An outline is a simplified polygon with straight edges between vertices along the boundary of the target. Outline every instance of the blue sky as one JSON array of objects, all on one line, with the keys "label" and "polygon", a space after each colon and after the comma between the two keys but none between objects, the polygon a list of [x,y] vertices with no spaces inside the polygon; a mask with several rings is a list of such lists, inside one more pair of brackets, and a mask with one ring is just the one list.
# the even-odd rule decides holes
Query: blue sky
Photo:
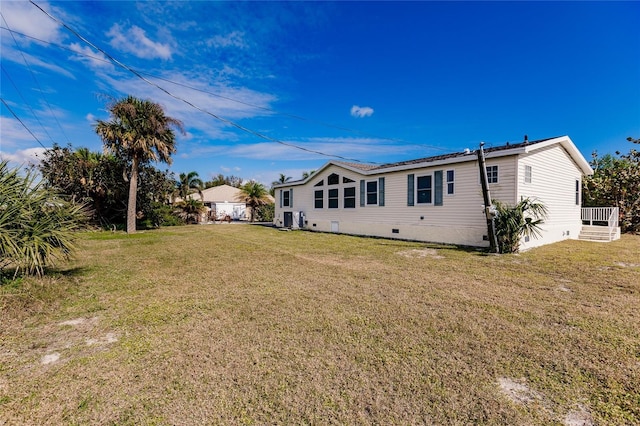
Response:
[{"label": "blue sky", "polygon": [[[33,0],[60,22],[56,22],[28,1],[1,1],[0,31],[2,52],[1,97],[0,157],[22,164],[55,142],[100,151],[103,145],[93,130],[96,118],[107,119],[106,102],[129,94],[159,102],[170,116],[183,120],[187,133],[178,137],[178,152],[170,169],[176,173],[195,171],[205,180],[220,173],[270,183],[282,172],[298,180],[303,171],[315,170],[334,156],[369,162],[392,162],[476,148],[481,140],[489,146],[521,141],[526,133],[531,140],[568,134],[588,160],[595,149],[600,153],[629,152],[626,136],[640,137],[640,33],[637,28],[640,2],[253,2],[48,2]],[[64,23],[92,44],[176,97],[172,97],[107,59],[105,55],[59,24]],[[236,123],[254,132],[247,133],[228,123]],[[290,145],[330,155],[324,156],[297,149]]]}]

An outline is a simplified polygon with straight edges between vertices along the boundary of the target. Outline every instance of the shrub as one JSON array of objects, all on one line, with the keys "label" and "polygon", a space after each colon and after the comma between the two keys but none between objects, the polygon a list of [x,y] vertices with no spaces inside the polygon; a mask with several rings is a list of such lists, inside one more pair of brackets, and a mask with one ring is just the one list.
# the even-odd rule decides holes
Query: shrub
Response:
[{"label": "shrub", "polygon": [[496,207],[497,215],[495,220],[496,234],[500,253],[518,253],[521,239],[525,236],[536,238],[540,236],[540,226],[544,221],[547,216],[547,210],[543,203],[532,200],[529,198],[525,198],[513,207],[494,200],[494,204]]},{"label": "shrub", "polygon": [[68,258],[74,248],[74,231],[85,226],[88,215],[84,206],[64,200],[54,191],[43,186],[41,181],[36,182],[34,173],[30,171],[22,177],[17,168],[9,169],[7,161],[1,161],[0,166],[0,272],[5,273],[9,270],[14,270],[14,278],[19,273],[42,275],[46,267],[51,265],[55,260]]}]

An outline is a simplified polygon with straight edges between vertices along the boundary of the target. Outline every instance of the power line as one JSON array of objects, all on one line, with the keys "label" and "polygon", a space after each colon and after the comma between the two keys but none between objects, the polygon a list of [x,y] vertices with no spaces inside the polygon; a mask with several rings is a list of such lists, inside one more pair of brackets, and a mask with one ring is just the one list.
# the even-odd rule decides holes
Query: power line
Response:
[{"label": "power line", "polygon": [[16,90],[18,94],[24,103],[29,109],[36,120],[40,125],[41,128],[51,141],[52,143],[56,143],[55,142],[45,127],[42,123],[39,118],[35,113],[31,106],[23,96],[19,89],[5,68],[1,63],[0,67],[6,75],[8,79]]},{"label": "power line", "polygon": [[[395,142],[406,142],[400,139],[378,136],[357,130],[320,121],[258,105],[243,101],[206,90],[159,76],[154,74],[142,71],[136,70],[138,73],[182,87],[213,96],[218,98],[228,100],[243,105],[302,121],[314,123],[327,127],[350,132],[365,136],[371,137],[382,140],[387,140]],[[66,46],[50,42],[16,31],[0,26],[0,28],[30,39],[32,39],[42,43],[49,44],[81,56],[106,63],[112,63],[112,61],[75,50]],[[431,147],[434,149],[442,149],[437,147]]]},{"label": "power line", "polygon": [[112,56],[104,50],[92,43],[72,28],[62,21],[56,18],[42,8],[32,0],[28,1],[50,18],[70,32],[85,43],[103,54],[115,64],[130,72],[143,81],[152,86],[160,90],[169,96],[186,104],[197,110],[202,112],[228,125],[265,140],[303,151],[331,158],[337,158],[348,161],[360,163],[373,163],[334,154],[328,154],[320,151],[307,148],[273,138],[243,126],[230,120],[224,118],[202,108],[185,99],[175,95],[159,85],[147,79],[139,72],[129,67]]},{"label": "power line", "polygon": [[31,135],[40,145],[42,148],[47,149],[42,143],[35,135],[25,124],[15,113],[3,98],[0,97],[0,100],[5,106],[9,111]]},{"label": "power line", "polygon": [[39,83],[24,54],[20,48],[14,36],[9,27],[8,23],[0,11],[0,15],[7,26],[18,51],[19,51],[30,73],[38,88],[38,89],[50,112],[68,143],[71,143],[60,123],[58,119],[46,97],[43,90]]},{"label": "power line", "polygon": [[[179,86],[210,95],[218,98],[228,100],[243,105],[273,113],[298,120],[318,124],[326,127],[349,132],[382,140],[386,140],[394,142],[407,142],[401,139],[385,137],[371,134],[357,130],[328,123],[318,120],[316,120],[258,105],[253,104],[229,97],[203,89],[169,79],[147,72],[136,70],[135,73],[141,74]],[[7,28],[0,26],[0,28],[30,39],[57,47],[61,49],[69,51],[79,56],[106,63],[113,63],[113,60],[109,60],[72,49],[66,46],[44,40]],[[448,152],[449,150],[437,146],[425,144],[412,143],[412,145],[439,151]],[[124,69],[133,73],[135,70],[126,68]],[[93,47],[105,54],[105,52],[90,44]]]}]

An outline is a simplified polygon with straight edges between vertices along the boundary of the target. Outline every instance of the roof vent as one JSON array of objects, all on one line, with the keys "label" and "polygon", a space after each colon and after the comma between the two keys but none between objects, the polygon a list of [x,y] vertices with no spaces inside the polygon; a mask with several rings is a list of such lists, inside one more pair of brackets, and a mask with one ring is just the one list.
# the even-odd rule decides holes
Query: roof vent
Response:
[{"label": "roof vent", "polygon": [[528,135],[524,135],[524,142],[525,144],[529,142],[528,139]]},{"label": "roof vent", "polygon": [[469,148],[465,148],[464,151],[465,154],[470,154],[470,150]]}]

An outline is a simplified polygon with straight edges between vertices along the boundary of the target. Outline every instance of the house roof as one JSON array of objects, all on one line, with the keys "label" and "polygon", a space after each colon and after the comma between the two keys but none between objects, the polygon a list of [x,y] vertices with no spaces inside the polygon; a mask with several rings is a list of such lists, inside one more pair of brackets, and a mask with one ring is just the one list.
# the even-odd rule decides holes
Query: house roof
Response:
[{"label": "house roof", "polygon": [[[466,151],[385,164],[373,164],[346,162],[331,160],[318,170],[316,174],[331,165],[336,165],[363,175],[373,175],[393,171],[407,170],[425,167],[458,163],[477,160],[477,151],[464,150]],[[520,154],[526,154],[559,143],[567,152],[576,164],[585,175],[593,174],[593,170],[577,148],[568,136],[555,137],[531,141],[526,140],[515,144],[507,143],[499,146],[483,148],[487,159]],[[278,186],[302,185],[315,176],[311,176],[306,179],[282,184]]]},{"label": "house roof", "polygon": [[[203,198],[203,202],[209,202],[218,203],[223,202],[238,203],[242,203],[237,199],[241,191],[239,188],[233,187],[227,184],[213,187],[202,190]],[[199,194],[195,193],[191,195],[191,196],[197,199],[199,198]]]}]

